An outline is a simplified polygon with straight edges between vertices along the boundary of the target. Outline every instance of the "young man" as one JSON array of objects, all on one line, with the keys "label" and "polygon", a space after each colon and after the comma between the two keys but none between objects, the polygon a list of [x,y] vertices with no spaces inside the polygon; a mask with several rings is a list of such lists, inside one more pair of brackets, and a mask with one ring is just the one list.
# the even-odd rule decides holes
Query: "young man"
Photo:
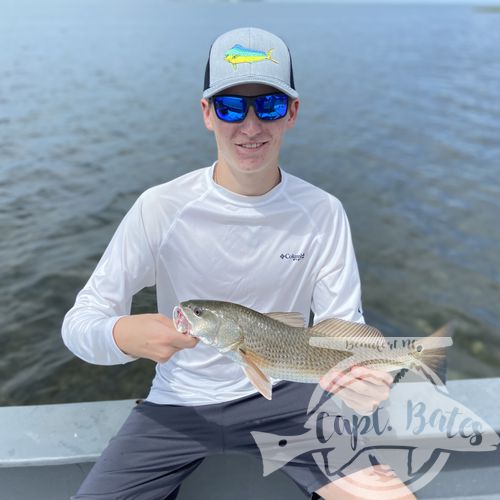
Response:
[{"label": "young man", "polygon": [[[307,318],[312,308],[316,323],[331,316],[362,322],[359,278],[347,219],[338,199],[280,169],[279,155],[284,133],[295,124],[299,108],[289,51],[283,41],[271,33],[254,28],[241,28],[221,35],[211,46],[201,107],[206,128],[214,132],[217,145],[217,160],[211,167],[200,169],[144,192],[123,219],[91,277],[66,315],[62,332],[66,345],[79,357],[94,364],[119,364],[145,357],[157,362],[156,375],[146,401],[138,405],[105,451],[74,498],[132,498],[149,499],[174,498],[183,479],[210,454],[219,452],[260,454],[250,432],[261,431],[293,436],[303,432],[308,404],[315,385],[274,380],[273,400],[265,400],[246,378],[240,366],[210,347],[175,330],[171,317],[172,308],[181,301],[197,298],[232,301],[263,312],[295,310]],[[371,412],[388,394],[392,379],[387,374],[360,368],[339,379],[333,371],[324,376],[321,387],[338,394],[347,405],[361,413]],[[283,470],[310,496],[315,491],[325,498],[349,498],[344,477],[330,483],[309,454],[284,465]],[[156,284],[158,314],[129,315],[132,296],[144,287]],[[366,482],[374,481],[372,468],[354,472],[353,476]]]}]

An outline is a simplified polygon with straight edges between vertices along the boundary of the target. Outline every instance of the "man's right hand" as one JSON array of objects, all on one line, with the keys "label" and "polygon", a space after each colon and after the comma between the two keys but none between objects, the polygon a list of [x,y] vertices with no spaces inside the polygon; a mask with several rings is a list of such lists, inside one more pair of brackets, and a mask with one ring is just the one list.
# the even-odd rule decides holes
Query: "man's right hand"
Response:
[{"label": "man's right hand", "polygon": [[133,357],[150,359],[159,363],[164,363],[174,354],[181,349],[194,347],[197,343],[198,339],[177,331],[171,319],[161,314],[139,314],[121,317],[116,323],[113,330],[113,336],[118,347],[125,353]]}]

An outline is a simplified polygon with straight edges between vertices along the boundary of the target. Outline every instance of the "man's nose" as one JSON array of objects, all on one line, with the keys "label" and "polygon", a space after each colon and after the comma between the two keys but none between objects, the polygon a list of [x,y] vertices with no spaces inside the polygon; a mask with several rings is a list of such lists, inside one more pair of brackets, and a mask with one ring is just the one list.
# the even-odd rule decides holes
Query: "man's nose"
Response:
[{"label": "man's nose", "polygon": [[240,131],[250,136],[253,136],[260,132],[262,128],[262,124],[260,120],[255,113],[253,106],[251,106],[245,118],[241,124]]}]

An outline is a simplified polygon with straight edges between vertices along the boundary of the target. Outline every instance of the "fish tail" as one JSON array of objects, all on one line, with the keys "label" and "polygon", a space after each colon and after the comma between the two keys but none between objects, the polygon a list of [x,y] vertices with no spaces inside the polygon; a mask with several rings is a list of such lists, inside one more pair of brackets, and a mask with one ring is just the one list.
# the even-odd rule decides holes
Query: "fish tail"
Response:
[{"label": "fish tail", "polygon": [[[446,346],[452,345],[452,337],[456,326],[454,322],[449,322],[445,325],[436,331],[428,337],[420,339],[417,344],[417,350],[421,345],[422,353],[420,359],[421,363],[431,370],[439,377],[439,381],[444,385],[446,381],[447,367]],[[441,345],[443,347],[437,347],[437,345]]]},{"label": "fish tail", "polygon": [[263,476],[266,476],[279,469],[294,458],[295,458],[295,455],[287,450],[282,450],[280,443],[286,443],[286,440],[279,441],[279,436],[271,433],[255,431],[252,431],[251,434],[259,449],[262,457],[263,469]]},{"label": "fish tail", "polygon": [[272,48],[268,50],[266,54],[267,59],[268,59],[273,62],[277,64],[279,64],[278,61],[274,60],[272,57],[272,52],[274,49]]},{"label": "fish tail", "polygon": [[446,354],[444,349],[435,349],[427,353],[422,356],[419,365],[423,365],[424,371],[426,371],[425,368],[430,369],[439,379],[437,384],[441,385],[446,383],[447,373],[447,361]]}]

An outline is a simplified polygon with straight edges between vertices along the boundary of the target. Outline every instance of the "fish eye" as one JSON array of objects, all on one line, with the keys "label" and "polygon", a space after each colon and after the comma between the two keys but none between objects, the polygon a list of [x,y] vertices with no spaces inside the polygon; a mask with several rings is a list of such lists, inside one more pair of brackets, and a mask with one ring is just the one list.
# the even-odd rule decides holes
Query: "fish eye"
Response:
[{"label": "fish eye", "polygon": [[197,316],[200,317],[202,315],[203,309],[200,307],[196,307],[193,309],[193,313]]},{"label": "fish eye", "polygon": [[423,351],[423,346],[420,344],[419,343],[416,347],[416,351],[419,353]]}]

